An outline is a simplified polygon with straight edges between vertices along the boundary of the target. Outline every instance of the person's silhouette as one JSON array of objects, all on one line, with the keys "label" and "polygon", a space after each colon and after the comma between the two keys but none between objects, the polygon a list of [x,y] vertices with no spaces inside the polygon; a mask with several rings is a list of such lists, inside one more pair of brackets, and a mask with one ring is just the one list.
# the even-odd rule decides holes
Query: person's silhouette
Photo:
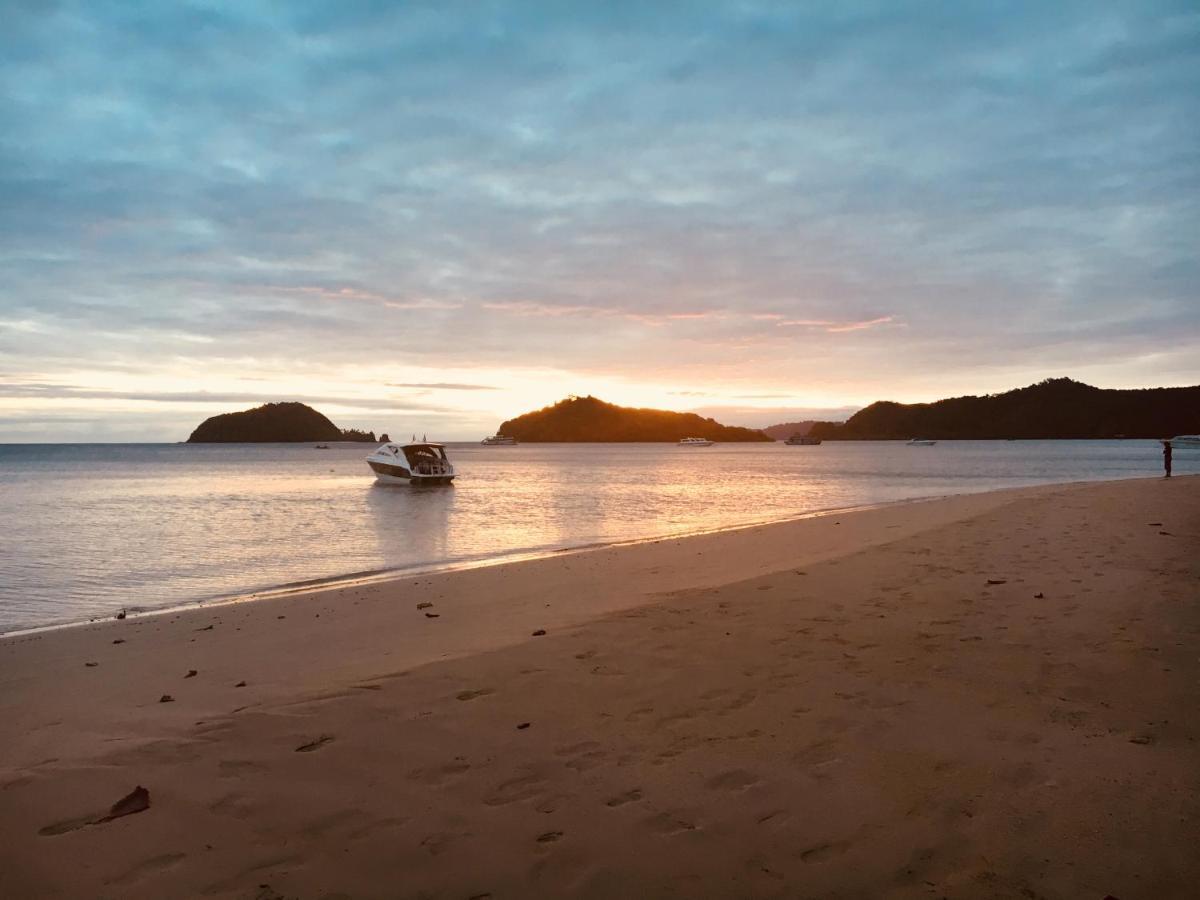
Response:
[{"label": "person's silhouette", "polygon": [[1170,478],[1172,473],[1172,443],[1168,440],[1163,440],[1163,462],[1166,478]]}]

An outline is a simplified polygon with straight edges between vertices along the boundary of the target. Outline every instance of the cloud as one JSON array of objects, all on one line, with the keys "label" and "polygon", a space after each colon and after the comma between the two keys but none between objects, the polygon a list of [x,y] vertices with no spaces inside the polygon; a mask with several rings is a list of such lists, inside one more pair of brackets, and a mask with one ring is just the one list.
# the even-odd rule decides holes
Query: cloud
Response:
[{"label": "cloud", "polygon": [[435,382],[431,383],[389,383],[388,386],[393,387],[463,391],[491,391],[498,390],[496,386],[461,383],[454,383]]},{"label": "cloud", "polygon": [[774,323],[779,327],[799,327],[823,329],[827,333],[840,333],[867,329],[889,324],[897,324],[895,316],[888,315],[859,321],[843,321],[800,319],[780,319]]},{"label": "cloud", "polygon": [[925,395],[942,384],[973,393],[1038,380],[1045,359],[1100,381],[1200,381],[1196,359],[1183,345],[1200,337],[1196,128],[1200,115],[1200,16],[1188,2],[934,5],[712,3],[699,5],[459,4],[98,4],[9,4],[0,53],[0,366],[30,381],[76,384],[80,372],[140,372],[150,385],[162,371],[196,386],[317,368],[347,381],[368,361],[451,368],[528,366],[656,381],[664,390],[701,388],[703,378],[765,390],[820,383],[821,396]]},{"label": "cloud", "polygon": [[139,391],[105,390],[61,384],[29,383],[0,383],[0,397],[51,400],[118,400],[181,404],[213,403],[218,404],[261,404],[271,402],[295,401],[311,404],[327,404],[367,410],[414,411],[434,412],[444,410],[441,406],[419,403],[404,399],[295,394],[272,392],[257,393],[192,391]]}]

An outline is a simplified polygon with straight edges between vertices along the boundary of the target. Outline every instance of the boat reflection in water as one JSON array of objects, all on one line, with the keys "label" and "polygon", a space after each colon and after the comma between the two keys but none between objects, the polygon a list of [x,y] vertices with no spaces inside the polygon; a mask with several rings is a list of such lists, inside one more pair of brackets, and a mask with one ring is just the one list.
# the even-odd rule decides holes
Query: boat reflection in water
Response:
[{"label": "boat reflection in water", "polygon": [[[463,544],[463,534],[453,534],[454,510],[458,500],[458,491],[433,490],[425,491],[396,490],[385,483],[375,482],[366,492],[366,507],[370,517],[366,520],[375,536],[374,553],[370,554],[379,568],[408,567],[447,563],[469,554],[469,549],[456,544]],[[370,547],[369,539],[364,546]]]}]

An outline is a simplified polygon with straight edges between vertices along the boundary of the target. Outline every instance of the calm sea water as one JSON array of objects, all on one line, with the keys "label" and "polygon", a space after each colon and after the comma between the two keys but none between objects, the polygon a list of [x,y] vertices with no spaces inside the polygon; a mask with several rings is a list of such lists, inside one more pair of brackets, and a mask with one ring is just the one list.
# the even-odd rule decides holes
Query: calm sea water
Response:
[{"label": "calm sea water", "polygon": [[[0,631],[111,614],[116,610],[170,606],[299,582],[380,570],[444,565],[589,544],[666,535],[788,517],[807,511],[1041,483],[1159,475],[1161,451],[1154,441],[942,442],[926,449],[892,442],[828,443],[813,448],[768,444],[681,448],[670,445],[450,445],[448,451],[461,474],[453,487],[377,486],[363,460],[370,446],[338,443],[323,451],[308,445],[0,445]],[[1200,452],[1177,451],[1174,458],[1179,474],[1200,471]]]}]

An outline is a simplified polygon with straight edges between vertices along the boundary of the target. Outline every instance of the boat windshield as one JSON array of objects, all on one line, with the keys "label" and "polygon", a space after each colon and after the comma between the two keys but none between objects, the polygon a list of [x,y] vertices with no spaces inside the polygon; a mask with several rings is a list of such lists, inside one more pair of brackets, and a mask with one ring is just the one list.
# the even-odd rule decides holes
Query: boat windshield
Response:
[{"label": "boat windshield", "polygon": [[415,446],[409,446],[404,448],[405,454],[409,460],[414,465],[422,461],[439,461],[447,459],[443,448],[420,445]]}]

